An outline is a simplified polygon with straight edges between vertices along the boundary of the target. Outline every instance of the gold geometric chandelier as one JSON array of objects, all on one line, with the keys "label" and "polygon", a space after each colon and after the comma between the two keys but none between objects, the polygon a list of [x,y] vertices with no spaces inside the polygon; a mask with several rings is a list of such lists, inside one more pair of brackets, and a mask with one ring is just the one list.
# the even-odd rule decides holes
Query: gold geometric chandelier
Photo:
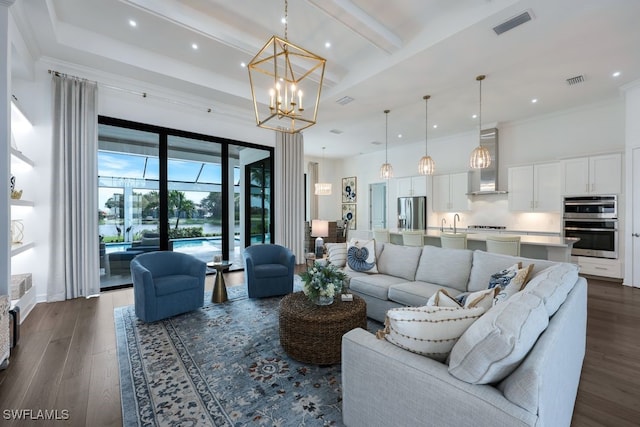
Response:
[{"label": "gold geometric chandelier", "polygon": [[248,64],[249,77],[257,125],[264,128],[291,133],[296,133],[315,124],[324,76],[326,60],[288,41],[288,2],[285,0],[284,39],[274,35],[269,40]]},{"label": "gold geometric chandelier", "polygon": [[489,167],[491,163],[491,155],[488,149],[481,145],[482,131],[482,82],[486,76],[484,75],[480,75],[475,78],[479,83],[479,145],[475,148],[471,154],[470,159],[470,167],[473,169],[484,169]]}]

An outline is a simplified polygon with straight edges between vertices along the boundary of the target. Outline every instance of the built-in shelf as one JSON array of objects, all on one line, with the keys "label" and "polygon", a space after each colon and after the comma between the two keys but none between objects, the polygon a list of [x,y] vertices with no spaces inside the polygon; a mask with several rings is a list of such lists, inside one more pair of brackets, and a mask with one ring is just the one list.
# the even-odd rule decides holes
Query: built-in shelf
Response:
[{"label": "built-in shelf", "polygon": [[35,242],[26,242],[24,243],[16,244],[12,244],[11,247],[11,257],[15,256],[32,248],[35,246]]},{"label": "built-in shelf", "polygon": [[24,163],[34,168],[35,164],[35,163],[21,152],[12,147],[11,148],[11,154],[13,157],[18,159]]},{"label": "built-in shelf", "polygon": [[32,207],[34,206],[34,202],[33,201],[18,199],[11,199],[11,205],[14,206],[28,206]]}]

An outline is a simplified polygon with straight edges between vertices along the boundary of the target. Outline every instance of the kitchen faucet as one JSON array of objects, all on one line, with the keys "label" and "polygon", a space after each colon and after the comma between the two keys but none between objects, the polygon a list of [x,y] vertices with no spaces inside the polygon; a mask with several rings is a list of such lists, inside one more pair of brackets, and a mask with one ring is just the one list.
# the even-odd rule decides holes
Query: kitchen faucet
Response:
[{"label": "kitchen faucet", "polygon": [[446,223],[446,219],[444,218],[442,218],[441,221],[441,226],[440,231],[443,232],[444,232],[444,224]]},{"label": "kitchen faucet", "polygon": [[456,213],[454,216],[454,234],[458,233],[457,232],[456,223],[456,218],[459,222],[460,220],[459,214]]}]

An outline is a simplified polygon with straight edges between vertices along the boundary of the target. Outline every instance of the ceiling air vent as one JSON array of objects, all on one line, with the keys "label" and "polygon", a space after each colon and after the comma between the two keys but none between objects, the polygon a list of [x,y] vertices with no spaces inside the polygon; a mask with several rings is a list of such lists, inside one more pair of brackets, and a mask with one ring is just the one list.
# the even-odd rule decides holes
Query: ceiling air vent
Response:
[{"label": "ceiling air vent", "polygon": [[499,35],[527,22],[531,20],[532,18],[531,14],[527,11],[526,11],[494,27],[493,29],[496,34]]},{"label": "ceiling air vent", "polygon": [[345,96],[335,101],[339,104],[344,106],[353,101],[355,99],[349,96]]},{"label": "ceiling air vent", "polygon": [[571,86],[585,82],[584,81],[584,76],[582,75],[578,75],[580,76],[577,76],[566,79],[567,84],[570,86]]},{"label": "ceiling air vent", "polygon": [[338,134],[338,135],[343,133],[343,131],[339,129],[331,129],[330,132],[334,134]]},{"label": "ceiling air vent", "polygon": [[379,141],[372,141],[371,144],[376,145],[382,145],[383,143]]}]

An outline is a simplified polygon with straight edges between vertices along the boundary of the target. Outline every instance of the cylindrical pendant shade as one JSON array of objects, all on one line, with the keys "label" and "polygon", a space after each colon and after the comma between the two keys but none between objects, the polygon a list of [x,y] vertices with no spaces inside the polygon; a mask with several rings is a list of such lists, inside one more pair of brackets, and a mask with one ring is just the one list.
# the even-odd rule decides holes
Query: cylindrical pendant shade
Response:
[{"label": "cylindrical pendant shade", "polygon": [[316,183],[315,186],[315,195],[331,195],[332,193],[332,184],[330,183]]},{"label": "cylindrical pendant shade", "polygon": [[487,148],[482,146],[477,146],[473,151],[470,157],[470,167],[473,169],[481,169],[489,167],[491,164],[491,156]]},{"label": "cylindrical pendant shade", "polygon": [[393,169],[391,164],[389,163],[383,163],[380,169],[380,177],[383,179],[389,179],[393,177]]},{"label": "cylindrical pendant shade", "polygon": [[420,159],[418,168],[419,170],[419,174],[422,175],[433,175],[435,171],[435,163],[431,157],[429,156],[424,156]]}]

